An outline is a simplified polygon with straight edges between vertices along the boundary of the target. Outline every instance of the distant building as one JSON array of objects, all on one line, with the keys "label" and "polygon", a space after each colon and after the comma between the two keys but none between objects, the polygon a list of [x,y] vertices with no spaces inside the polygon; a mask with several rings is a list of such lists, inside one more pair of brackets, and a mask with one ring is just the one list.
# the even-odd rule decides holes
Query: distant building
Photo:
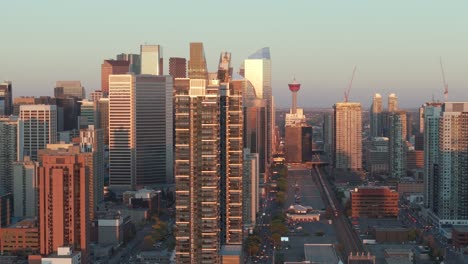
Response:
[{"label": "distant building", "polygon": [[98,106],[99,120],[99,126],[97,126],[103,130],[104,145],[109,145],[109,99],[107,98],[102,98],[97,102]]},{"label": "distant building", "polygon": [[77,100],[82,100],[86,98],[85,88],[82,86],[80,81],[57,81],[54,90],[54,97],[57,98],[75,97]]},{"label": "distant building", "polygon": [[0,116],[8,116],[13,114],[13,101],[12,96],[13,92],[12,87],[12,82],[10,81],[5,81],[1,83],[0,84]]},{"label": "distant building", "polygon": [[13,195],[12,193],[8,193],[6,194],[0,194],[0,228],[9,226],[11,223],[11,219],[13,215]]},{"label": "distant building", "polygon": [[140,74],[163,75],[163,66],[162,47],[159,45],[140,45],[140,55],[141,63]]},{"label": "distant building", "polygon": [[395,93],[391,93],[388,97],[388,109],[387,111],[391,113],[391,112],[395,112],[399,110],[398,105],[398,98]]},{"label": "distant building", "polygon": [[129,72],[136,74],[140,74],[141,62],[141,58],[139,54],[131,54],[121,53],[122,54],[118,54],[116,57],[117,60],[124,60],[129,62]]},{"label": "distant building", "polygon": [[22,159],[24,132],[23,121],[13,116],[8,117],[4,117],[0,116],[0,195],[6,193],[13,192],[13,163],[18,160]]},{"label": "distant building", "polygon": [[14,203],[14,216],[20,218],[33,218],[38,216],[38,184],[37,171],[39,164],[38,162],[32,161],[28,157],[24,157],[24,161],[18,162],[13,163],[13,181]]},{"label": "distant building", "polygon": [[379,93],[375,93],[377,94],[374,94],[373,100],[370,111],[370,136],[373,137],[379,137],[383,135],[382,126],[382,112],[383,110],[382,97]]},{"label": "distant building", "polygon": [[[46,144],[56,143],[57,137],[57,107],[54,105],[20,105],[20,119],[23,120],[24,127],[23,150],[19,152],[24,156],[29,156],[33,161],[37,161],[38,157],[38,150],[46,148]],[[18,160],[23,160],[23,157],[20,156]]]},{"label": "distant building", "polygon": [[311,161],[312,157],[312,126],[304,126],[300,127],[292,126],[286,126],[285,130],[286,142],[285,152],[286,156],[286,162],[293,163],[300,163],[304,162]]},{"label": "distant building", "polygon": [[98,127],[99,125],[99,115],[96,102],[92,101],[82,100],[84,101],[80,101],[80,115],[78,120],[79,122],[79,129],[87,128],[89,125]]},{"label": "distant building", "polygon": [[90,93],[90,101],[94,102],[96,105],[100,99],[105,97],[104,96],[104,95],[102,91],[100,90],[96,90]]},{"label": "distant building", "polygon": [[389,174],[389,139],[385,137],[373,137],[370,142],[367,142],[365,150],[365,160],[366,168],[369,172],[371,176],[385,175]]},{"label": "distant building", "polygon": [[244,149],[244,160],[243,171],[244,169],[242,180],[243,178],[243,218],[244,226],[252,228],[255,226],[257,213],[259,212],[259,204],[260,194],[259,183],[260,179],[259,172],[259,153],[251,153],[249,149]]},{"label": "distant building", "polygon": [[187,70],[186,59],[184,58],[171,57],[170,59],[169,57],[169,75],[173,77],[174,78],[186,78],[187,76]]},{"label": "distant building", "polygon": [[390,113],[390,126],[389,143],[390,163],[389,167],[390,171],[390,176],[394,178],[399,178],[406,177],[407,173],[406,172],[407,168],[406,167],[406,124],[407,126],[406,117],[406,112],[402,111],[396,111]]},{"label": "distant building", "polygon": [[333,140],[334,135],[333,131],[334,125],[334,121],[333,117],[334,117],[333,113],[325,113],[323,117],[323,123],[322,127],[323,131],[323,149],[329,160],[331,161],[333,156],[334,151]]},{"label": "distant building", "polygon": [[360,187],[351,192],[351,201],[352,217],[380,218],[397,217],[399,212],[398,205],[399,196],[397,192],[391,190],[387,187]]},{"label": "distant building", "polygon": [[101,90],[104,95],[107,95],[109,92],[109,75],[126,74],[130,71],[129,70],[130,62],[127,60],[104,60],[104,61],[101,66]]},{"label": "distant building", "polygon": [[341,102],[334,105],[334,111],[333,144],[334,148],[333,163],[334,167],[338,169],[362,169],[362,128],[361,103]]}]

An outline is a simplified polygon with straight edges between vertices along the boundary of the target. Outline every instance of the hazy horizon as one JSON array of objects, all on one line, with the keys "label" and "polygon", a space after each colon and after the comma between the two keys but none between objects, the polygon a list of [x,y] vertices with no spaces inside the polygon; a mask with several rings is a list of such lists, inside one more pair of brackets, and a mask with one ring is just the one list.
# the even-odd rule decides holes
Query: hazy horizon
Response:
[{"label": "hazy horizon", "polygon": [[119,53],[139,53],[139,44],[159,44],[163,46],[164,72],[168,74],[168,57],[189,57],[189,42],[203,42],[210,72],[216,69],[220,51],[232,51],[232,65],[237,72],[242,61],[261,47],[270,47],[272,60],[272,77],[273,91],[278,107],[289,107],[291,99],[287,84],[294,76],[302,85],[298,98],[298,107],[328,107],[343,99],[343,93],[350,80],[353,66],[358,66],[349,101],[357,101],[368,107],[375,92],[383,94],[385,104],[388,93],[397,93],[401,108],[415,108],[432,98],[443,100],[443,88],[439,57],[443,59],[446,78],[449,85],[449,101],[468,101],[468,66],[467,3],[429,3],[425,1],[396,1],[381,3],[370,1],[331,2],[305,1],[288,2],[250,1],[225,2],[207,1],[202,3],[188,1],[166,2],[141,1],[131,6],[128,1],[71,2],[51,1],[46,5],[42,2],[30,1],[10,1],[0,4],[4,14],[0,26],[3,38],[0,54],[0,79],[13,81],[14,96],[35,95],[52,95],[56,80],[80,80],[88,92],[100,89],[100,67],[103,60],[113,58]]}]

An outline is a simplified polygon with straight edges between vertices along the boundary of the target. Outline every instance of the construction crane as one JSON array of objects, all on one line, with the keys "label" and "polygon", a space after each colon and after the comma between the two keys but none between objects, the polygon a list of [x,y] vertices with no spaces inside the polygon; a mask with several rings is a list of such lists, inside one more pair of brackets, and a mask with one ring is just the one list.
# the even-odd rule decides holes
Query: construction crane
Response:
[{"label": "construction crane", "polygon": [[440,58],[440,63],[442,75],[444,88],[444,93],[445,103],[448,99],[448,85],[446,81],[443,65],[441,56]]},{"label": "construction crane", "polygon": [[347,88],[347,90],[345,90],[344,94],[344,98],[345,102],[348,102],[349,98],[349,96],[351,89],[354,77],[355,76],[356,66],[354,66],[351,79]]}]

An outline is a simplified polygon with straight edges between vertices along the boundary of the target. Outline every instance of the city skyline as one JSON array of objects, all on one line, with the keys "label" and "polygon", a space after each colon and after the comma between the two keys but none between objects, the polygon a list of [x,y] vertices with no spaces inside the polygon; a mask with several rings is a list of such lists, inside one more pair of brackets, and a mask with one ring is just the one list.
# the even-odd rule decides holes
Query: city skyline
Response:
[{"label": "city skyline", "polygon": [[[217,3],[218,10],[230,11],[206,13],[199,19],[194,19],[203,7],[189,2],[185,3],[183,10],[175,3],[163,3],[153,8],[176,11],[162,13],[153,17],[152,4],[148,3],[138,12],[126,12],[130,6],[121,2],[114,2],[111,9],[104,3],[93,3],[93,8],[89,8],[89,2],[69,4],[57,2],[52,7],[33,3],[4,3],[2,9],[8,11],[1,30],[9,37],[0,50],[2,60],[0,79],[13,81],[14,96],[51,94],[56,80],[81,80],[88,93],[100,88],[99,68],[103,60],[112,58],[121,53],[139,53],[139,46],[146,44],[162,45],[164,52],[164,73],[168,74],[169,57],[188,57],[187,47],[190,42],[200,41],[205,44],[209,71],[216,71],[216,58],[221,51],[230,50],[234,72],[238,71],[242,61],[258,49],[270,46],[272,58],[275,62],[272,66],[272,88],[278,107],[289,107],[287,84],[294,75],[303,85],[302,95],[297,104],[307,107],[330,107],[342,98],[354,65],[358,68],[349,101],[359,101],[368,109],[373,94],[378,91],[384,95],[397,93],[402,108],[415,107],[433,98],[443,101],[443,86],[439,58],[442,57],[449,89],[448,101],[459,101],[468,100],[468,95],[462,92],[468,83],[464,77],[468,62],[463,60],[468,54],[466,47],[468,40],[462,33],[468,24],[468,19],[463,15],[468,3],[451,4],[425,3],[422,9],[420,4],[400,1],[387,4],[360,1],[349,3],[320,3],[300,1],[290,5],[283,3],[268,3],[268,7],[262,2],[231,6],[226,3]],[[231,28],[231,33],[219,38],[213,33],[221,31],[217,25],[212,28],[212,20],[224,19],[223,28]],[[125,12],[128,18],[117,22],[111,17]],[[25,71],[34,73],[28,78],[22,78]],[[28,57],[28,64],[23,62],[22,57]],[[243,13],[242,19],[234,14]],[[108,27],[115,23],[116,27]]]}]

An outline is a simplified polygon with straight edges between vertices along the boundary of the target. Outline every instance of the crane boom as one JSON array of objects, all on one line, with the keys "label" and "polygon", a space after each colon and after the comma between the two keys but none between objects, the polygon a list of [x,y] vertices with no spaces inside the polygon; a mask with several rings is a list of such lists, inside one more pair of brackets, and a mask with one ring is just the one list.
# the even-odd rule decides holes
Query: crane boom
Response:
[{"label": "crane boom", "polygon": [[446,81],[443,65],[441,56],[440,58],[440,63],[442,75],[443,82],[444,88],[444,96],[446,102],[448,99],[448,85]]},{"label": "crane boom", "polygon": [[345,90],[344,95],[345,102],[348,102],[349,98],[349,96],[351,89],[355,74],[356,68],[356,66],[354,66],[351,79],[347,88],[347,90]]}]

